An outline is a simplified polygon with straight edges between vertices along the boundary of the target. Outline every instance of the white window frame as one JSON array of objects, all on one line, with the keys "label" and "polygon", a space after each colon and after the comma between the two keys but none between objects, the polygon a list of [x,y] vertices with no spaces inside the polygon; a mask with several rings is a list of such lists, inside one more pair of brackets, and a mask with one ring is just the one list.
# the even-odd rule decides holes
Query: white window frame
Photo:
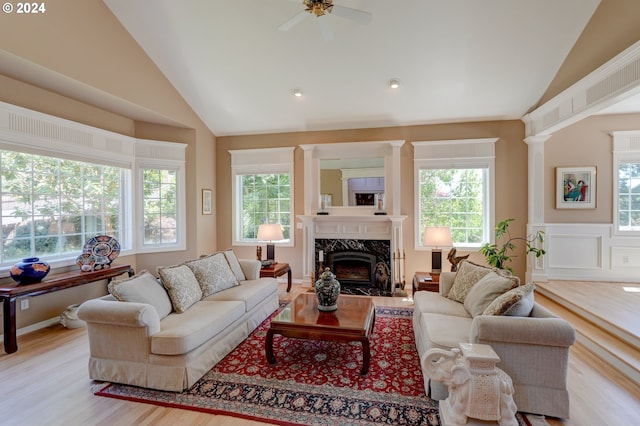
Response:
[{"label": "white window frame", "polygon": [[414,227],[416,231],[414,237],[414,250],[423,251],[431,250],[431,247],[424,246],[421,238],[420,221],[420,206],[419,202],[420,192],[420,170],[427,169],[461,169],[482,168],[487,170],[486,175],[487,181],[485,185],[483,197],[487,214],[483,218],[483,234],[487,240],[477,246],[454,244],[455,247],[470,251],[478,251],[481,245],[486,242],[493,242],[495,237],[491,231],[495,216],[495,144],[499,138],[484,138],[480,139],[446,140],[413,142],[414,152]]},{"label": "white window frame", "polygon": [[613,231],[614,235],[623,236],[640,236],[640,231],[624,230],[619,230],[619,211],[618,207],[619,193],[619,167],[621,163],[640,163],[640,130],[632,131],[617,131],[611,132],[613,139],[613,165],[612,169],[613,177],[613,197],[612,201],[613,217]]},{"label": "white window frame", "polygon": [[280,246],[293,247],[295,243],[294,198],[294,147],[281,147],[275,148],[236,150],[228,150],[231,155],[232,207],[232,245],[247,246],[256,245],[257,240],[242,239],[242,200],[239,191],[239,180],[243,175],[252,174],[288,174],[290,178],[290,226],[289,239],[272,243]]},{"label": "white window frame", "polygon": [[[113,166],[130,170],[130,178],[123,181],[122,196],[122,228],[121,256],[144,252],[176,251],[186,249],[186,222],[185,153],[187,145],[179,143],[138,139],[41,113],[6,103],[0,101],[0,149],[4,149],[39,155],[48,155],[59,158]],[[141,197],[138,196],[142,190],[140,167],[151,168],[169,169],[178,171],[178,231],[178,243],[149,247],[142,244],[140,229],[143,225]],[[75,264],[75,256],[49,262],[53,268]],[[5,272],[9,268],[1,267],[0,271]]]}]

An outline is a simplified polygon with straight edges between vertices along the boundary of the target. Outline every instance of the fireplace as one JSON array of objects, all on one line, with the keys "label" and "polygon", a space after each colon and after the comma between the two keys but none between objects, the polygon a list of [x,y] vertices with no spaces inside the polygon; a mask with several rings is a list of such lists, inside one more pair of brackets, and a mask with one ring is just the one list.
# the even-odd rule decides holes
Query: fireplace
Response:
[{"label": "fireplace", "polygon": [[374,281],[375,275],[376,256],[370,253],[352,252],[337,252],[328,254],[326,264],[336,276],[341,285],[366,286],[371,287],[376,286],[376,282]]},{"label": "fireplace", "polygon": [[[319,254],[322,250],[324,267],[329,267],[343,288],[362,289],[375,289],[377,294],[390,295],[392,288],[392,282],[390,255],[390,240],[333,239],[315,239],[316,259],[320,258]],[[316,265],[316,272],[320,269],[319,261]]]}]

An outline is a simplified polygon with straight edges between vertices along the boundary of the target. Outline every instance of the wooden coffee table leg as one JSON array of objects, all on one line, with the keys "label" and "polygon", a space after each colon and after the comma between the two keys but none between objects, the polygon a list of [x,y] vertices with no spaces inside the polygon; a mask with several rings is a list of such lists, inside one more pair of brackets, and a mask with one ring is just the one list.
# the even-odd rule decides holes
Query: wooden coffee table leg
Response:
[{"label": "wooden coffee table leg", "polygon": [[273,352],[273,339],[274,331],[271,329],[269,329],[266,336],[265,343],[265,350],[266,358],[269,364],[274,364],[276,363],[276,359]]},{"label": "wooden coffee table leg", "polygon": [[362,346],[363,352],[363,362],[362,369],[360,374],[365,376],[368,372],[370,364],[370,347],[368,338],[364,337],[366,338],[361,339]]}]

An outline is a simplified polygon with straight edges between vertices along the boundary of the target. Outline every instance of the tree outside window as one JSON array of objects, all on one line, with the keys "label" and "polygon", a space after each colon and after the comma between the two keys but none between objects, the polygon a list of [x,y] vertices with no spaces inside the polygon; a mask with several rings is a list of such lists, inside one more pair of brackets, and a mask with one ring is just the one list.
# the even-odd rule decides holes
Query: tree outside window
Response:
[{"label": "tree outside window", "polygon": [[266,173],[264,174],[247,174],[238,176],[239,182],[239,190],[241,197],[242,225],[241,223],[242,240],[256,240],[259,224],[278,223],[282,225],[285,240],[290,240],[291,218],[291,176],[287,173]]},{"label": "tree outside window", "polygon": [[126,169],[11,151],[1,150],[0,155],[0,188],[2,195],[0,202],[2,214],[0,218],[2,233],[0,257],[2,264],[9,264],[25,257],[55,258],[81,251],[86,240],[96,235],[105,234],[121,240],[121,221],[120,208],[122,181]]},{"label": "tree outside window", "polygon": [[176,243],[178,239],[177,195],[177,171],[173,170],[155,169],[143,169],[143,199],[144,235],[144,244],[150,245],[167,244]]},{"label": "tree outside window", "polygon": [[618,214],[618,229],[622,231],[640,231],[640,163],[619,163],[618,170],[618,198],[617,202]]},{"label": "tree outside window", "polygon": [[485,186],[487,179],[487,169],[481,168],[471,168],[467,169],[420,169],[419,174],[419,213],[420,241],[422,241],[422,234],[426,226],[450,226],[454,244],[466,246],[479,246],[488,240],[486,233],[484,222],[487,206]]}]

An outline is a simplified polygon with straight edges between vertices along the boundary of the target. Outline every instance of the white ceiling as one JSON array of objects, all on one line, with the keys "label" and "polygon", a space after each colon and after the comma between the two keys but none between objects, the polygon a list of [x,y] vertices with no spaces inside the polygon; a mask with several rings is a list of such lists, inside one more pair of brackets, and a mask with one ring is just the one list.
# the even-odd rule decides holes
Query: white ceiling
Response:
[{"label": "white ceiling", "polygon": [[[360,128],[485,120],[518,119],[537,104],[598,5],[598,0],[334,0],[336,4],[372,13],[372,22],[366,26],[331,14],[318,18],[311,15],[287,32],[278,31],[279,26],[304,8],[301,1],[281,0],[103,0],[106,4],[211,130],[217,136],[297,131]],[[317,19],[328,20],[335,37],[330,42],[323,39]],[[387,85],[392,77],[400,80],[400,88],[393,90]],[[291,95],[294,88],[300,88],[305,95],[299,99]]]}]

